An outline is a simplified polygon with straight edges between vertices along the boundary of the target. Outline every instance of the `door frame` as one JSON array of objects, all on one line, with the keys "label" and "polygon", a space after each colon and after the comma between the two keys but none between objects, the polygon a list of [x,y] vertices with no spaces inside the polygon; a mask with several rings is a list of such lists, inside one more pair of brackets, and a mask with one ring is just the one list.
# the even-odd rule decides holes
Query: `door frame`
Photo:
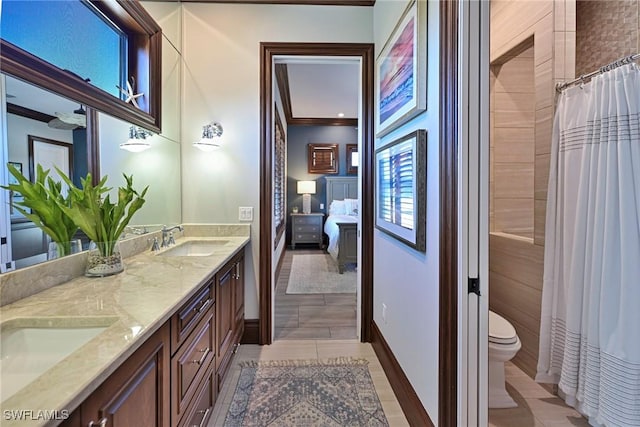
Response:
[{"label": "door frame", "polygon": [[440,1],[440,60],[439,73],[440,77],[439,100],[440,107],[439,128],[440,199],[439,302],[440,309],[439,340],[438,416],[438,426],[443,427],[453,427],[457,425],[459,403],[458,358],[458,339],[459,329],[458,325],[459,253],[459,210],[460,137],[459,118],[460,112],[459,77],[460,7],[459,0]]},{"label": "door frame", "polygon": [[361,254],[361,326],[360,337],[362,342],[370,342],[373,317],[373,198],[374,106],[374,45],[366,43],[309,43],[262,42],[260,46],[260,203],[259,276],[258,280],[259,310],[258,328],[260,345],[266,345],[272,342],[273,295],[272,270],[274,249],[272,228],[273,210],[272,155],[273,151],[272,128],[273,83],[275,72],[273,65],[274,56],[333,56],[356,57],[361,59],[361,90],[362,104],[360,128],[362,137],[361,146],[362,155],[361,180]]}]

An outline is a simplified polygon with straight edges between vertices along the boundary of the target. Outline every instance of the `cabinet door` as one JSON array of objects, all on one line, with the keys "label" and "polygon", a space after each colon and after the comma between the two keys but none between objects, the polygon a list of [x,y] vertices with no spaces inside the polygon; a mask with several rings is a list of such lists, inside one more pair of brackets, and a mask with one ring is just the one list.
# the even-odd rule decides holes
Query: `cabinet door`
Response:
[{"label": "cabinet door", "polygon": [[170,427],[169,362],[169,327],[168,322],[153,335],[131,356],[93,393],[89,396],[81,406],[82,425],[87,426],[128,427],[132,426],[141,427]]},{"label": "cabinet door", "polygon": [[223,363],[226,354],[232,343],[235,315],[233,303],[233,295],[234,275],[235,269],[233,264],[229,264],[222,269],[217,277],[216,282],[216,338],[217,342],[216,351],[216,369]]}]

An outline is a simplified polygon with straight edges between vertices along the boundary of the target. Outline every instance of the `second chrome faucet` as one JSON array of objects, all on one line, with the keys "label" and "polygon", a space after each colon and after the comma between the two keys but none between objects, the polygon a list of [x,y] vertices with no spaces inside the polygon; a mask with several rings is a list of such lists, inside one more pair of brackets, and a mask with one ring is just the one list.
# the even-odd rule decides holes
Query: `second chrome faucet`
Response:
[{"label": "second chrome faucet", "polygon": [[175,244],[175,239],[174,241],[173,233],[170,232],[175,229],[176,229],[182,232],[183,231],[183,227],[181,225],[177,225],[172,227],[168,228],[165,226],[163,226],[162,231],[162,242],[160,246],[163,247],[167,247],[172,245]]}]

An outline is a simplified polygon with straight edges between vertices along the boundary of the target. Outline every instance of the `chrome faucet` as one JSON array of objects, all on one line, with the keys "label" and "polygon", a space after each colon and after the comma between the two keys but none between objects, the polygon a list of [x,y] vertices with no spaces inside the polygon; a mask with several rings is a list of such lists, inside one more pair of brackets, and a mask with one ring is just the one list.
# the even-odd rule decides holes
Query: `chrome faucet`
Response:
[{"label": "chrome faucet", "polygon": [[136,227],[132,226],[129,226],[125,227],[125,232],[129,232],[130,234],[139,235],[147,234],[149,232],[147,226],[142,226]]},{"label": "chrome faucet", "polygon": [[161,247],[167,247],[176,243],[173,237],[173,233],[169,232],[177,228],[179,231],[183,231],[183,227],[181,225],[177,225],[170,228],[163,226],[162,231],[162,240]]}]

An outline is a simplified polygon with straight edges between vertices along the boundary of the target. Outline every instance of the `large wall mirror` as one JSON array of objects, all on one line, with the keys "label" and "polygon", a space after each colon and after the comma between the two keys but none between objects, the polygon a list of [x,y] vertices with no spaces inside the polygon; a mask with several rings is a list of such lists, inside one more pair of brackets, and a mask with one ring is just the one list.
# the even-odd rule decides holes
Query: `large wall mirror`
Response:
[{"label": "large wall mirror", "polygon": [[[6,154],[6,161],[19,168],[26,177],[34,181],[35,165],[40,164],[55,175],[54,166],[68,172],[76,184],[89,172],[100,177],[107,175],[109,185],[114,188],[124,184],[123,174],[134,176],[134,186],[139,189],[149,186],[145,204],[132,221],[132,232],[152,231],[164,224],[181,223],[180,152],[179,131],[170,125],[172,121],[179,123],[179,111],[173,111],[173,120],[168,121],[166,132],[150,137],[151,148],[139,153],[134,153],[120,149],[119,144],[127,140],[130,124],[106,114],[98,112],[79,103],[20,80],[3,73],[0,77],[4,80],[3,98],[6,106],[2,113],[6,129],[6,139],[3,149]],[[18,212],[8,207],[6,211],[9,217],[2,220],[11,227],[7,241],[9,260],[14,262],[16,269],[47,261],[49,240],[42,231]],[[6,192],[5,201],[9,204],[16,195]],[[10,179],[5,166],[3,176],[4,181]],[[179,76],[174,75],[175,85],[179,85]]]},{"label": "large wall mirror", "polygon": [[[119,144],[127,140],[131,123],[92,108],[79,101],[42,88],[6,73],[0,74],[1,114],[0,139],[3,143],[4,158],[0,176],[0,184],[5,185],[9,178],[6,166],[7,161],[19,166],[24,174],[33,180],[33,169],[37,160],[49,167],[61,161],[63,170],[68,170],[76,183],[89,172],[99,177],[107,175],[109,186],[116,188],[124,183],[123,173],[134,177],[134,187],[141,189],[149,185],[145,206],[133,217],[130,231],[123,238],[131,237],[135,233],[154,230],[165,224],[181,223],[180,132],[180,100],[181,54],[163,37],[162,50],[162,91],[164,95],[162,105],[163,121],[162,132],[150,138],[151,147],[143,152],[134,153],[120,149]],[[0,220],[7,227],[7,237],[3,252],[4,270],[10,269],[7,264],[20,268],[46,261],[48,256],[48,238],[31,222],[9,207],[11,193],[2,189],[4,201],[0,212],[7,212]]]}]

